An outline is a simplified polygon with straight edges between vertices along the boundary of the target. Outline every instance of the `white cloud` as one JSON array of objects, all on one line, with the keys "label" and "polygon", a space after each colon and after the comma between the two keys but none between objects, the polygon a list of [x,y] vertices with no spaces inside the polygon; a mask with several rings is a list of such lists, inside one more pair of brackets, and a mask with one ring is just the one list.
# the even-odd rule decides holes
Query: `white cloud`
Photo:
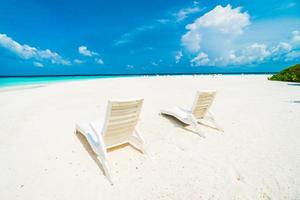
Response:
[{"label": "white cloud", "polygon": [[78,49],[78,51],[81,55],[90,57],[98,55],[98,54],[99,53],[88,50],[86,46],[80,46]]},{"label": "white cloud", "polygon": [[272,49],[272,53],[277,53],[275,54],[279,53],[279,54],[291,51],[292,50],[292,46],[288,43],[284,42],[280,42],[279,44]]},{"label": "white cloud", "polygon": [[184,47],[191,58],[190,62],[192,66],[217,66],[240,65],[251,65],[263,63],[270,61],[293,61],[300,60],[299,51],[300,53],[300,32],[297,30],[293,31],[290,39],[281,41],[277,44],[271,43],[267,44],[263,42],[259,42],[253,41],[253,36],[250,40],[244,35],[247,35],[248,25],[250,28],[250,15],[246,12],[242,12],[240,7],[232,8],[230,4],[225,7],[217,6],[213,9],[186,26],[187,32],[181,36],[181,45]]},{"label": "white cloud", "polygon": [[182,51],[177,51],[175,57],[175,62],[176,64],[179,63],[183,55]]},{"label": "white cloud", "polygon": [[123,34],[117,39],[113,42],[113,46],[119,46],[127,44],[133,41],[133,40],[137,35],[142,34],[148,31],[155,30],[153,29],[159,28],[168,24],[173,23],[180,22],[187,18],[189,15],[197,13],[201,11],[202,9],[198,6],[200,2],[194,1],[193,3],[194,5],[190,7],[186,8],[183,8],[176,12],[172,11],[169,12],[170,15],[164,18],[157,19],[151,23],[149,24],[139,26],[135,28],[130,31]]},{"label": "white cloud", "polygon": [[298,31],[293,31],[292,34],[293,35],[291,43],[296,47],[300,47],[300,32]]},{"label": "white cloud", "polygon": [[239,65],[250,65],[264,63],[272,60],[275,61],[291,61],[300,60],[300,50],[296,45],[292,45],[294,41],[294,37],[288,42],[281,42],[274,46],[269,47],[265,44],[259,43],[254,43],[250,45],[246,46],[242,46],[241,48],[229,51],[228,54],[223,54],[226,56],[215,57],[212,61],[207,54],[203,52],[200,52],[190,61],[192,66],[216,66]]},{"label": "white cloud", "polygon": [[61,56],[54,52],[52,52],[48,49],[44,50],[37,51],[37,56],[38,54],[37,58],[45,59],[50,60],[52,64],[56,64],[71,65],[71,62],[67,60],[63,59],[62,58]]},{"label": "white cloud", "polygon": [[133,69],[135,67],[132,65],[127,65],[126,67],[129,69]]},{"label": "white cloud", "polygon": [[209,59],[207,54],[203,52],[200,52],[197,56],[190,61],[192,66],[198,66],[207,65],[210,61],[210,59]]},{"label": "white cloud", "polygon": [[296,50],[292,51],[286,54],[285,59],[285,61],[287,61],[300,60],[300,50]]},{"label": "white cloud", "polygon": [[280,42],[277,46],[270,48],[271,54],[271,59],[277,61],[277,60],[292,61],[299,61],[300,59],[300,32],[298,31],[293,31],[292,34],[292,38],[287,42]]},{"label": "white cloud", "polygon": [[281,42],[276,46],[271,48],[271,58],[276,61],[276,60],[293,61],[300,60],[300,32],[298,31],[293,31],[292,34],[290,41],[286,42]]},{"label": "white cloud", "polygon": [[130,41],[127,37],[121,36],[121,39],[116,40],[113,45],[115,46],[119,46],[127,43]]},{"label": "white cloud", "polygon": [[193,1],[193,3],[194,5],[190,7],[180,9],[178,12],[174,13],[173,12],[173,16],[175,16],[176,20],[176,22],[180,22],[187,18],[189,15],[197,13],[201,11],[200,7],[199,6],[199,2],[197,1]]},{"label": "white cloud", "polygon": [[189,50],[189,51],[194,53],[200,50],[201,37],[200,32],[196,31],[189,31],[184,35],[182,36],[181,41],[183,46]]},{"label": "white cloud", "polygon": [[[225,7],[217,6],[212,10],[208,12],[194,21],[194,23],[186,25],[188,32],[182,36],[181,41],[183,46],[193,53],[199,52],[202,44],[210,42],[214,39],[213,43],[220,39],[224,40],[221,44],[228,44],[232,40],[239,35],[243,34],[243,29],[250,24],[249,16],[247,12],[242,13],[240,7],[233,9],[230,4]],[[207,40],[203,42],[204,38]],[[208,39],[211,41],[207,41]]]},{"label": "white cloud", "polygon": [[188,50],[191,54],[196,55],[191,61],[191,65],[214,65],[218,64],[224,65],[228,63],[234,55],[235,50],[231,48],[235,45],[235,41],[237,37],[243,34],[244,30],[250,23],[250,15],[246,12],[241,12],[241,7],[233,8],[229,5],[223,7],[219,5],[213,9],[202,16],[198,18],[192,23],[187,25],[186,28],[188,30],[181,38],[181,42],[182,46]]},{"label": "white cloud", "polygon": [[161,21],[158,20],[156,24],[147,25],[143,25],[136,28],[130,32],[129,32],[122,34],[120,38],[114,41],[113,45],[116,46],[118,46],[126,44],[130,42],[135,36],[147,31],[151,30],[157,27],[158,24],[165,24],[162,22],[164,22],[168,23],[165,20]]},{"label": "white cloud", "polygon": [[74,61],[73,62],[77,64],[83,64],[85,62],[82,60],[78,59],[74,59]]},{"label": "white cloud", "polygon": [[95,58],[95,62],[101,65],[105,64],[104,63],[104,61],[100,58]]},{"label": "white cloud", "polygon": [[274,61],[277,61],[281,59],[284,55],[290,52],[293,48],[292,48],[291,44],[290,44],[286,42],[280,42],[278,45],[271,48],[270,51]]},{"label": "white cloud", "polygon": [[181,22],[182,21],[188,17],[188,15],[200,12],[201,11],[199,7],[197,5],[196,7],[184,8],[180,10],[179,11],[179,12],[175,14],[176,18],[177,23],[178,22]]},{"label": "white cloud", "polygon": [[69,65],[72,63],[71,62],[63,58],[58,54],[57,53],[50,50],[49,49],[43,50],[37,49],[39,48],[32,47],[26,44],[22,45],[5,34],[0,34],[0,46],[6,49],[23,59],[34,59],[38,61],[44,61],[48,60],[49,61],[53,64],[65,65]]},{"label": "white cloud", "polygon": [[38,62],[33,62],[33,65],[37,67],[44,67],[44,65],[42,63]]},{"label": "white cloud", "polygon": [[187,29],[191,31],[198,31],[198,32],[203,28],[208,28],[224,33],[232,35],[238,35],[243,33],[243,29],[250,24],[250,20],[249,19],[250,17],[247,12],[242,13],[240,7],[235,8],[233,9],[230,4],[225,7],[223,7],[219,5],[214,8],[214,9],[200,17],[193,23],[186,26]]},{"label": "white cloud", "polygon": [[159,19],[156,21],[162,24],[166,24],[171,20],[167,19]]},{"label": "white cloud", "polygon": [[292,2],[288,3],[285,7],[286,9],[295,7],[296,5],[296,3],[295,2]]},{"label": "white cloud", "polygon": [[291,2],[287,1],[278,1],[278,2],[277,6],[276,6],[272,8],[280,11],[283,10],[283,11],[285,10],[289,10],[294,9],[297,5],[297,3],[295,2],[289,1]]},{"label": "white cloud", "polygon": [[154,66],[158,66],[160,64],[156,62],[154,62],[150,63]]},{"label": "white cloud", "polygon": [[[89,57],[95,57],[94,60],[97,64],[103,65],[104,63],[103,59],[100,58],[99,53],[95,52],[94,52],[90,50],[85,46],[80,46],[78,49],[78,51],[81,55]],[[83,61],[76,59],[73,61],[78,64],[84,63],[83,62]]]},{"label": "white cloud", "polygon": [[218,63],[220,65],[224,63],[227,64],[233,64],[237,65],[242,64],[251,64],[260,63],[270,56],[271,52],[270,52],[265,44],[254,43],[254,44],[232,53],[227,61],[225,57],[225,60]]},{"label": "white cloud", "polygon": [[230,4],[225,7],[217,6],[213,9],[186,26],[187,31],[181,38],[181,45],[194,57],[190,60],[191,66],[216,66],[239,65],[245,64],[249,65],[262,63],[271,60],[289,60],[296,59],[300,52],[296,50],[300,45],[300,35],[299,31],[293,31],[291,40],[288,42],[281,42],[272,47],[268,47],[266,44],[254,42],[251,44],[245,42],[243,43],[239,43],[241,38],[246,29],[250,24],[250,15],[246,12],[241,12],[241,8],[232,8]]},{"label": "white cloud", "polygon": [[20,57],[25,59],[29,59],[33,57],[36,53],[37,49],[28,45],[25,45],[27,44],[22,45],[15,41],[11,38],[9,37],[5,34],[0,34],[0,46],[9,50],[14,53]]}]

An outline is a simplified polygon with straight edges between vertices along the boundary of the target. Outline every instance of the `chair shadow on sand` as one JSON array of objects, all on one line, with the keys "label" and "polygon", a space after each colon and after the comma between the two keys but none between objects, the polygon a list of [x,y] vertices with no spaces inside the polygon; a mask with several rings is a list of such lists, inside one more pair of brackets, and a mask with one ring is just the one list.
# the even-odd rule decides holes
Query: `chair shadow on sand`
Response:
[{"label": "chair shadow on sand", "polygon": [[87,140],[85,136],[79,132],[75,132],[75,134],[81,143],[84,148],[88,153],[90,157],[91,157],[102,172],[105,176],[105,173],[101,163],[97,157],[96,153],[95,153],[90,145]]},{"label": "chair shadow on sand", "polygon": [[289,101],[292,103],[300,103],[300,101],[296,101],[298,100],[294,101]]},{"label": "chair shadow on sand", "polygon": [[[195,134],[200,136],[202,136],[197,133],[197,132],[192,130],[186,127],[190,126],[190,125],[183,123],[175,117],[170,115],[168,115],[161,113],[160,115],[167,119],[170,122],[176,127],[178,127]],[[202,126],[213,129],[217,131],[220,131],[217,128],[210,125],[202,122],[198,122],[198,124],[200,124]]]},{"label": "chair shadow on sand", "polygon": [[[76,132],[75,133],[76,137],[78,138],[84,148],[88,153],[89,155],[93,160],[105,176],[105,172],[103,167],[100,161],[97,157],[97,154],[95,153],[84,135],[78,131]],[[122,149],[128,146],[132,147],[132,148],[141,153],[142,153],[141,150],[140,150],[128,143],[120,145],[107,149],[107,151],[108,153],[116,150]]]},{"label": "chair shadow on sand", "polygon": [[286,85],[293,86],[300,86],[300,83],[289,83]]}]

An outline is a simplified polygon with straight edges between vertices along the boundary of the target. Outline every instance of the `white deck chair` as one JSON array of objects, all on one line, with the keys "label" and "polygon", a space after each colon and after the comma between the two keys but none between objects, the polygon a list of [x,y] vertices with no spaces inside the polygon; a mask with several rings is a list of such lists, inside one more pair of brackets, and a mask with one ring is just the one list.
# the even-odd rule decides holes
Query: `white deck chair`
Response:
[{"label": "white deck chair", "polygon": [[212,123],[215,129],[220,130],[218,131],[223,131],[214,119],[212,114],[209,110],[214,100],[216,93],[216,91],[200,91],[202,92],[197,92],[196,99],[195,97],[194,103],[191,109],[185,109],[177,107],[167,110],[161,110],[161,114],[169,115],[174,117],[181,121],[182,122],[187,125],[192,125],[195,130],[199,135],[204,137],[204,135],[202,134],[198,124],[199,123],[206,124],[202,122],[204,121],[208,121]]},{"label": "white deck chair", "polygon": [[107,108],[106,118],[95,123],[85,123],[76,125],[76,133],[80,133],[84,135],[103,166],[105,174],[110,182],[113,183],[111,178],[110,171],[107,158],[107,149],[124,144],[128,143],[145,153],[144,141],[136,127],[139,117],[143,101],[143,99],[138,100],[126,101],[109,101]]}]

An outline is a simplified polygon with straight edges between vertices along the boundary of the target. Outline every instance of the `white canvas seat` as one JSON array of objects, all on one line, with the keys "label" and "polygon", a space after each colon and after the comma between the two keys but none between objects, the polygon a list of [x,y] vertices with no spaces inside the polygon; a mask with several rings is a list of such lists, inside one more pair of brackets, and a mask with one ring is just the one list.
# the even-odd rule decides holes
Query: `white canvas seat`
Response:
[{"label": "white canvas seat", "polygon": [[189,109],[184,109],[179,107],[175,107],[171,109],[161,110],[161,114],[169,115],[174,117],[179,120],[183,123],[187,125],[192,125],[195,130],[199,135],[204,136],[201,132],[200,128],[198,123],[204,124],[206,123],[203,122],[208,121],[213,124],[214,128],[218,130],[223,131],[214,119],[212,114],[209,110],[214,100],[216,93],[216,91],[200,91],[202,92],[197,92],[194,102],[193,106]]},{"label": "white canvas seat", "polygon": [[107,157],[107,149],[113,147],[128,143],[138,149],[145,154],[144,141],[136,127],[139,117],[143,101],[143,98],[138,100],[122,101],[109,101],[107,108],[106,117],[94,122],[84,123],[80,123],[76,124],[76,133],[80,133],[84,135],[103,166],[106,175],[111,183],[112,183]]}]

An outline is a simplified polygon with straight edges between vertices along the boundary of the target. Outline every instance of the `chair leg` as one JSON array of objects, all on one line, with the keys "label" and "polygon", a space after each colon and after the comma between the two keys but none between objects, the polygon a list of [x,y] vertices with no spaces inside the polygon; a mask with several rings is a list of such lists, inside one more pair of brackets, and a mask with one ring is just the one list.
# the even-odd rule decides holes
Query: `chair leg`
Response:
[{"label": "chair leg", "polygon": [[204,135],[199,127],[198,123],[197,122],[197,121],[193,115],[190,115],[190,118],[191,124],[194,129],[198,134],[200,136],[204,138],[205,138],[205,135]]},{"label": "chair leg", "polygon": [[[98,143],[94,141],[90,135],[82,133],[86,138],[89,144],[97,156],[97,158],[100,162],[103,168],[105,175],[111,184],[113,184],[113,182],[111,176],[110,170],[107,158],[107,152],[105,144],[102,137],[97,137],[98,139]],[[75,129],[75,133],[79,133],[81,132],[77,129]],[[91,130],[95,132],[95,134],[99,134],[93,129]]]},{"label": "chair leg", "polygon": [[107,159],[106,159],[103,157],[102,156],[98,156],[98,158],[100,161],[102,165],[106,176],[110,183],[113,184],[112,177],[111,179],[111,174],[109,166]]},{"label": "chair leg", "polygon": [[217,130],[220,130],[218,131],[224,132],[224,130],[218,125],[214,119],[211,119],[212,124],[213,123]]},{"label": "chair leg", "polygon": [[97,155],[98,153],[98,159],[100,159],[102,165],[104,170],[105,174],[112,185],[113,183],[110,170],[109,165],[107,158],[107,153],[105,145],[103,140],[102,137],[99,137],[99,144],[97,150],[98,150]]},{"label": "chair leg", "polygon": [[129,140],[129,143],[133,146],[138,149],[145,154],[147,154],[146,151],[145,147],[144,146],[144,142],[137,136],[132,135]]},{"label": "chair leg", "polygon": [[208,119],[211,123],[212,122],[216,129],[222,132],[224,132],[224,131],[221,127],[220,125],[219,127],[219,125],[214,118],[213,114],[210,112],[208,113],[208,117],[209,115]]},{"label": "chair leg", "polygon": [[139,139],[141,143],[144,144],[145,142],[145,141],[140,133],[140,132],[136,127],[135,129],[135,133],[137,137],[138,141]]}]

